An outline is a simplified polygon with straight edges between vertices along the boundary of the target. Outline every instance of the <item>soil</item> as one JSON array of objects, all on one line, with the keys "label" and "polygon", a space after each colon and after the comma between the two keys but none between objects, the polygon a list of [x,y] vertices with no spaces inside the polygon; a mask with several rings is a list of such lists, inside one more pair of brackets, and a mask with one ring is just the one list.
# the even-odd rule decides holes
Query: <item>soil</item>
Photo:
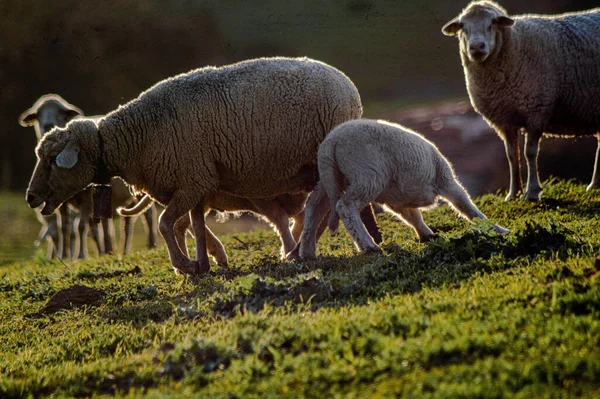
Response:
[{"label": "soil", "polygon": [[57,312],[63,309],[68,309],[80,307],[85,305],[92,306],[97,304],[104,299],[106,295],[104,291],[80,285],[75,285],[71,287],[57,292],[48,302],[41,312],[48,314]]}]

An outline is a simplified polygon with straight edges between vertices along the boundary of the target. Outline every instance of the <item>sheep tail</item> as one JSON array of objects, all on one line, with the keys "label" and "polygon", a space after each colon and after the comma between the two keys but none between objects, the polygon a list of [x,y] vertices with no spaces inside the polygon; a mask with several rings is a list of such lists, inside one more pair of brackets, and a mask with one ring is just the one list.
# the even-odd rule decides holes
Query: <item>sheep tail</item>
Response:
[{"label": "sheep tail", "polygon": [[330,202],[330,214],[328,222],[328,227],[332,235],[335,234],[339,226],[339,220],[340,218],[336,210],[336,205],[340,198],[342,193],[342,176],[337,166],[335,159],[335,149],[333,145],[329,145],[326,143],[319,148],[318,166],[320,178],[323,184]]},{"label": "sheep tail", "polygon": [[121,207],[117,208],[117,213],[121,216],[135,216],[143,213],[147,211],[153,203],[153,201],[148,195],[144,195],[140,201],[136,204],[129,208]]}]

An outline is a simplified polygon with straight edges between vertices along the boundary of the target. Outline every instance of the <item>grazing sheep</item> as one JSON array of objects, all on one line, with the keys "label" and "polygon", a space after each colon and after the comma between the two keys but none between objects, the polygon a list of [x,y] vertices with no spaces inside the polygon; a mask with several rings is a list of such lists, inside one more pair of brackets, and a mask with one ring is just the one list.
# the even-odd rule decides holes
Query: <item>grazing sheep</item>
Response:
[{"label": "grazing sheep", "polygon": [[[321,144],[318,151],[318,168],[321,179],[319,184],[320,202],[307,204],[305,211],[305,226],[302,233],[299,247],[288,257],[306,259],[315,258],[315,242],[314,233],[323,215],[328,196],[332,210],[329,223],[330,229],[335,232],[340,216],[359,251],[381,251],[358,217],[358,212],[367,204],[376,201],[413,228],[422,242],[432,238],[433,232],[423,221],[420,208],[433,206],[438,198],[445,198],[458,213],[469,220],[476,218],[487,219],[471,201],[467,193],[457,180],[451,165],[432,143],[420,135],[399,125],[388,122],[362,119],[345,122],[334,128]],[[496,225],[491,226],[501,233],[508,231]]]},{"label": "grazing sheep", "polygon": [[[76,194],[67,201],[69,206],[61,206],[58,213],[52,215],[44,216],[37,212],[38,219],[43,226],[38,239],[40,243],[46,238],[50,239],[48,254],[50,258],[55,257],[68,258],[77,253],[80,259],[87,258],[87,229],[89,224],[99,254],[109,253],[113,252],[112,237],[111,233],[114,229],[111,219],[102,220],[104,237],[100,237],[97,223],[92,222],[92,204],[91,189],[87,189]],[[69,103],[60,96],[55,94],[47,94],[40,97],[33,106],[21,114],[19,118],[20,125],[27,127],[34,126],[38,141],[55,126],[64,127],[68,121],[82,116],[83,112],[77,107]],[[112,201],[115,206],[124,206],[130,204],[134,200],[125,184],[119,179],[114,179],[113,184],[113,189]],[[156,246],[156,210],[152,207],[145,215],[149,232],[148,245],[151,249]],[[129,218],[124,218],[124,252],[128,253],[131,249],[131,244],[133,236],[133,220]],[[69,221],[75,217],[78,219],[75,228]],[[78,212],[73,214],[69,207],[75,208]],[[79,249],[75,246],[79,243]]]},{"label": "grazing sheep", "polygon": [[[209,67],[199,69],[164,80],[143,93],[136,99],[110,113],[96,125],[93,121],[74,120],[64,129],[53,129],[37,147],[38,161],[27,192],[27,201],[33,208],[45,203],[42,214],[50,214],[66,199],[93,183],[106,183],[107,177],[120,176],[136,190],[167,206],[160,219],[159,227],[167,245],[172,266],[185,273],[194,275],[209,272],[204,217],[206,198],[217,191],[245,198],[271,198],[284,194],[307,193],[315,187],[317,178],[316,155],[318,146],[328,132],[339,123],[361,117],[362,109],[359,94],[352,82],[341,72],[323,63],[305,58],[262,58],[217,68]],[[179,248],[174,229],[175,223],[189,212],[191,216],[196,243],[197,261],[190,260]]]},{"label": "grazing sheep", "polygon": [[526,132],[525,151],[528,168],[527,188],[524,197],[530,200],[538,200],[542,191],[538,176],[537,159],[540,141],[543,134],[565,136],[597,135],[599,142],[592,180],[587,190],[600,187],[600,107],[597,102],[600,97],[600,8],[582,12],[551,16],[533,15],[513,16],[509,17],[504,9],[492,1],[477,1],[469,4],[458,17],[447,23],[442,29],[444,35],[457,36],[460,42],[460,54],[466,78],[467,88],[473,106],[490,124],[504,141],[510,168],[510,189],[506,199],[514,198],[521,188],[518,141],[518,134],[523,128]]}]

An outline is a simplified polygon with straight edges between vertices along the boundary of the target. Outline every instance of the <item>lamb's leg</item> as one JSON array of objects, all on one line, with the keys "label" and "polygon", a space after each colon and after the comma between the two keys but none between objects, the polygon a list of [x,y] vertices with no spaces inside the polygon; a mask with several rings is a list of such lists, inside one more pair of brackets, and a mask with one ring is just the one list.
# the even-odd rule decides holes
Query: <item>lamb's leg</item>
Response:
[{"label": "lamb's leg", "polygon": [[533,201],[538,201],[542,192],[542,188],[539,179],[537,161],[539,150],[539,145],[542,135],[542,131],[533,130],[527,132],[525,142],[525,153],[528,167],[527,190],[523,197],[528,200]]},{"label": "lamb's leg", "polygon": [[369,204],[361,210],[360,217],[362,221],[370,235],[373,239],[375,243],[379,245],[383,242],[383,238],[381,232],[378,227],[373,208],[371,204]]},{"label": "lamb's leg", "polygon": [[96,245],[97,251],[98,251],[98,255],[101,256],[105,254],[104,247],[103,243],[101,239],[101,233],[99,225],[99,223],[92,218],[88,218],[89,228],[93,240]]},{"label": "lamb's leg", "polygon": [[203,201],[200,201],[190,212],[192,223],[192,228],[194,232],[196,244],[196,265],[192,273],[194,275],[200,275],[206,273],[210,270],[210,266],[207,251],[206,229],[204,215],[204,206]]},{"label": "lamb's leg", "polygon": [[71,258],[71,250],[70,246],[71,230],[70,214],[68,206],[64,204],[59,208],[60,218],[60,232],[62,240],[62,244],[61,259],[67,259]]},{"label": "lamb's leg", "polygon": [[380,249],[375,242],[360,219],[359,212],[367,205],[376,199],[370,198],[369,193],[365,192],[359,187],[353,186],[351,183],[346,189],[345,193],[340,198],[336,205],[336,210],[352,238],[357,249],[362,252],[380,252]]},{"label": "lamb's leg", "polygon": [[519,139],[519,128],[511,127],[502,128],[502,132],[498,134],[504,139],[505,151],[509,165],[510,181],[509,191],[505,199],[506,200],[515,199],[522,186],[520,171],[520,162]]},{"label": "lamb's leg", "polygon": [[[448,184],[448,187],[441,189],[440,195],[448,200],[454,209],[465,218],[470,221],[475,218],[488,219],[473,203],[467,193],[462,186],[455,182]],[[492,227],[499,233],[505,233],[510,231],[492,223]]]},{"label": "lamb's leg", "polygon": [[595,188],[600,188],[600,134],[599,132],[596,136],[598,141],[597,151],[596,153],[594,170],[592,179],[591,183],[586,187],[588,191]]},{"label": "lamb's leg", "polygon": [[304,226],[296,247],[291,252],[287,254],[287,259],[291,260],[310,259],[316,258],[316,243],[319,233],[319,229],[329,208],[329,201],[326,192],[320,182],[307,199],[304,211]]},{"label": "lamb's leg", "polygon": [[386,204],[390,209],[400,217],[400,219],[408,225],[412,227],[418,236],[421,242],[426,242],[432,239],[434,235],[433,231],[428,227],[424,221],[420,210],[416,208],[405,208],[393,205],[394,204]]},{"label": "lamb's leg", "polygon": [[[160,232],[164,239],[168,250],[171,263],[176,270],[192,275],[198,272],[204,272],[208,271],[208,263],[201,264],[200,262],[191,260],[185,255],[182,252],[175,237],[174,228],[175,222],[188,213],[193,206],[194,208],[194,202],[186,192],[182,191],[177,191],[173,196],[170,202],[161,215],[159,222],[159,226]],[[204,233],[202,233],[201,241],[204,242]]]},{"label": "lamb's leg", "polygon": [[144,213],[144,218],[147,229],[148,239],[147,243],[148,249],[152,249],[157,247],[157,210],[154,204]]},{"label": "lamb's leg", "polygon": [[124,243],[123,250],[123,254],[127,254],[131,252],[133,239],[134,235],[134,229],[136,217],[122,217],[122,227],[123,225],[122,231],[121,238]]}]

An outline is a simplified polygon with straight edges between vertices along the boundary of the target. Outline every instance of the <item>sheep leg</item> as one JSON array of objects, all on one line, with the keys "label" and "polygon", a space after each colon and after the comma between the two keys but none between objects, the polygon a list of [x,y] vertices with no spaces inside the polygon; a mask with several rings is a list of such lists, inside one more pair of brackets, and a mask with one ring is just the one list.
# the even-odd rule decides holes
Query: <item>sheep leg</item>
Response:
[{"label": "sheep leg", "polygon": [[127,254],[131,252],[133,239],[134,235],[135,217],[122,217],[122,232],[121,236],[124,243],[123,250],[123,254]]},{"label": "sheep leg", "polygon": [[590,184],[586,188],[588,191],[595,188],[600,188],[600,134],[599,132],[596,136],[598,141],[597,151],[596,153],[594,170],[592,180]]},{"label": "sheep leg", "polygon": [[112,218],[107,219],[103,219],[102,222],[104,242],[105,254],[111,254],[115,252],[115,247],[113,243],[116,235],[114,223]]},{"label": "sheep leg", "polygon": [[87,244],[87,240],[88,226],[89,218],[85,218],[83,214],[80,214],[77,223],[77,228],[79,240],[78,257],[80,259],[86,259],[88,255]]},{"label": "sheep leg", "polygon": [[73,258],[77,254],[78,246],[79,229],[78,222],[79,220],[75,211],[69,210],[71,219],[69,232],[70,236],[70,251]]},{"label": "sheep leg", "polygon": [[147,243],[148,249],[152,249],[157,247],[157,211],[156,207],[153,203],[148,210],[144,214],[144,219],[147,230],[148,237],[148,241]]},{"label": "sheep leg", "polygon": [[104,249],[104,247],[100,237],[101,237],[100,232],[99,224],[98,222],[93,220],[93,218],[88,218],[89,228],[93,240],[96,245],[97,251],[98,251],[98,255],[101,256],[105,254]]},{"label": "sheep leg", "polygon": [[542,192],[542,188],[539,179],[537,163],[539,149],[539,145],[542,135],[542,131],[534,130],[527,132],[525,140],[525,152],[528,169],[527,188],[526,192],[523,197],[524,198],[531,201],[538,201]]},{"label": "sheep leg", "polygon": [[294,222],[293,223],[291,231],[292,236],[295,242],[297,243],[300,238],[304,224],[304,210],[301,211],[301,212],[294,216],[293,217]]},{"label": "sheep leg", "polygon": [[514,127],[506,127],[499,135],[504,138],[505,150],[509,165],[510,177],[510,184],[509,191],[505,199],[505,201],[515,198],[522,187],[520,168],[519,134],[519,129]]},{"label": "sheep leg", "polygon": [[205,230],[206,238],[206,244],[207,252],[219,266],[224,267],[228,267],[228,258],[223,245],[210,229],[206,226]]},{"label": "sheep leg", "polygon": [[190,213],[192,224],[192,228],[194,232],[196,244],[196,264],[192,274],[195,275],[200,275],[206,273],[210,270],[210,266],[207,251],[206,228],[204,216],[204,205],[202,200],[190,211]]},{"label": "sheep leg", "polygon": [[[187,274],[194,275],[201,265],[196,261],[192,261],[189,257],[183,254],[175,237],[174,226],[179,219],[187,214],[193,205],[184,191],[178,191],[173,196],[168,205],[162,213],[159,222],[159,230],[165,241],[169,254],[170,260],[176,272],[180,271]],[[203,265],[206,269],[206,264]]]},{"label": "sheep leg", "polygon": [[191,221],[188,213],[186,215],[182,217],[175,223],[174,228],[174,232],[176,240],[178,244],[179,248],[185,256],[189,256],[186,244],[186,233],[188,229],[191,225]]},{"label": "sheep leg", "polygon": [[405,223],[413,228],[419,238],[420,242],[425,242],[429,241],[433,238],[434,234],[432,230],[427,226],[423,219],[421,211],[417,208],[405,208],[391,204],[386,205]]},{"label": "sheep leg", "polygon": [[359,212],[367,205],[376,199],[376,195],[372,198],[366,198],[371,196],[367,193],[363,192],[361,187],[355,188],[351,183],[346,189],[346,191],[337,202],[336,206],[336,210],[353,240],[355,245],[360,252],[379,252],[381,251],[367,230],[360,218]]},{"label": "sheep leg", "polygon": [[367,206],[362,209],[360,213],[360,217],[362,221],[370,235],[373,239],[376,244],[380,245],[383,241],[383,237],[377,223],[372,205],[368,204]]},{"label": "sheep leg", "polygon": [[304,226],[296,247],[287,255],[287,259],[291,260],[312,259],[316,259],[316,242],[319,235],[319,229],[329,208],[329,200],[325,190],[321,183],[318,183],[307,199],[304,211]]},{"label": "sheep leg", "polygon": [[[471,222],[473,218],[488,219],[473,203],[464,188],[456,182],[451,182],[447,187],[441,190],[440,195],[448,200],[452,207],[461,215]],[[490,226],[499,233],[506,233],[508,230],[494,224]]]},{"label": "sheep leg", "polygon": [[67,259],[71,258],[71,251],[70,244],[71,232],[70,213],[67,205],[63,204],[59,209],[60,219],[60,229],[59,229],[62,240],[62,244],[61,259]]},{"label": "sheep leg", "polygon": [[285,259],[286,254],[293,250],[296,244],[296,243],[290,231],[289,215],[285,210],[274,201],[254,200],[253,202],[259,214],[263,215],[277,232],[280,238],[282,244],[281,253],[281,260]]}]

